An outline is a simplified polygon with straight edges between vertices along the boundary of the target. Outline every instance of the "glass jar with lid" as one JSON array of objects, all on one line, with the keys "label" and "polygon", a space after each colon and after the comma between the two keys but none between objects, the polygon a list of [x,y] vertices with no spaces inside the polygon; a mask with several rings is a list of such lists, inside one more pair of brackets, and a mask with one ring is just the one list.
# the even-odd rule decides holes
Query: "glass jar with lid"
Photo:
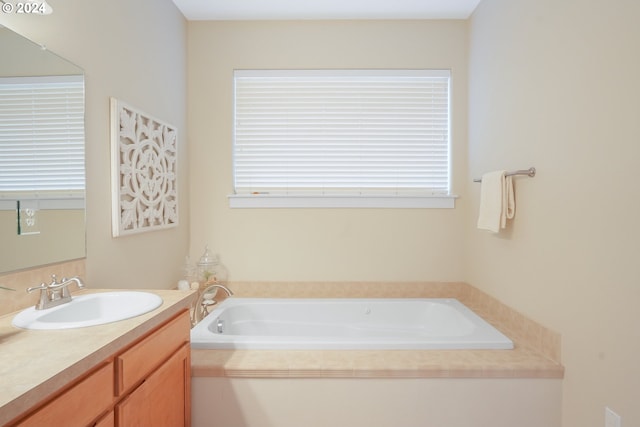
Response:
[{"label": "glass jar with lid", "polygon": [[207,245],[203,254],[198,261],[197,266],[198,281],[203,285],[208,282],[216,279],[216,275],[219,264],[219,262],[217,254],[211,254]]}]

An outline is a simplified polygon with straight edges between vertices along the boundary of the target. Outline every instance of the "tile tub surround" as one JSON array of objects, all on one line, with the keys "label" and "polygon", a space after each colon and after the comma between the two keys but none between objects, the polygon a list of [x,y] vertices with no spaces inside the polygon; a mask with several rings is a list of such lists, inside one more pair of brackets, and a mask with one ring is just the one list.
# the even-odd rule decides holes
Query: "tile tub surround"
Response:
[{"label": "tile tub surround", "polygon": [[395,298],[456,298],[514,341],[515,350],[380,350],[319,351],[305,350],[278,351],[272,350],[192,350],[192,377],[279,378],[495,378],[563,378],[564,369],[560,362],[560,336],[525,317],[484,293],[465,283],[456,282],[384,283],[307,283],[236,282],[228,284],[237,297],[294,297],[298,298],[311,297],[338,298],[342,297]]},{"label": "tile tub surround", "polygon": [[[0,407],[0,425],[4,425],[17,416],[56,392],[63,386],[69,383],[133,341],[148,333],[189,306],[193,298],[193,293],[173,290],[143,290],[155,293],[163,298],[163,304],[155,310],[137,317],[103,325],[74,329],[51,331],[25,330],[13,327],[11,321],[15,313],[0,316]],[[103,290],[91,289],[82,293],[90,293],[113,290]]]}]

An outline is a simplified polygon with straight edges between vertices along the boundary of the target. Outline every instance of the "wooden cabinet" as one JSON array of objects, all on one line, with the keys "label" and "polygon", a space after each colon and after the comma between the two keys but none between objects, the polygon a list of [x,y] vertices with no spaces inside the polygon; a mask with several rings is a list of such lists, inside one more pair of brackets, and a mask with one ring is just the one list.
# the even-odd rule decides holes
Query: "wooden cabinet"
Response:
[{"label": "wooden cabinet", "polygon": [[116,408],[117,427],[186,427],[190,425],[190,406],[185,404],[189,399],[189,383],[184,379],[190,376],[189,344],[186,344],[158,369],[151,374],[145,381],[118,404]]},{"label": "wooden cabinet", "polygon": [[113,363],[107,363],[82,379],[76,384],[48,403],[18,424],[19,427],[36,427],[62,425],[69,427],[83,427],[91,424],[97,416],[111,405],[114,398],[113,388],[114,368]]},{"label": "wooden cabinet", "polygon": [[100,419],[94,424],[94,427],[115,427],[115,416],[114,411],[110,411],[104,416]]},{"label": "wooden cabinet", "polygon": [[[116,358],[117,374],[117,393],[125,396],[116,407],[116,419],[118,427],[152,426],[157,427],[188,427],[190,423],[190,348],[189,339],[190,321],[188,315],[177,318],[163,326],[153,334],[121,354]],[[187,333],[186,339],[184,334],[185,328]]]},{"label": "wooden cabinet", "polygon": [[140,382],[185,344],[189,342],[190,321],[187,314],[176,318],[162,326],[153,333],[121,353],[115,358],[117,371],[116,392],[118,396],[123,395]]},{"label": "wooden cabinet", "polygon": [[117,353],[65,388],[53,398],[40,404],[13,426],[18,427],[64,426],[69,427],[149,427],[189,427],[191,414],[190,399],[190,346],[189,342],[190,322],[188,311],[185,311]]}]

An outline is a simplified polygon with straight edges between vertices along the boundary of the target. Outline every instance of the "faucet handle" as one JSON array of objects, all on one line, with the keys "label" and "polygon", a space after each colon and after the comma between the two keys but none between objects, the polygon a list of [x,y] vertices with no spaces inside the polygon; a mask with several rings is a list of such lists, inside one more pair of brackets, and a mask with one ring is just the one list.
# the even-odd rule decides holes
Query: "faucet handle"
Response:
[{"label": "faucet handle", "polygon": [[34,287],[30,287],[25,290],[27,291],[25,292],[30,293],[37,290],[46,290],[48,286],[47,284],[43,282],[39,285]]},{"label": "faucet handle", "polygon": [[49,285],[49,286],[53,286],[58,284],[57,280],[57,276],[54,274],[51,275],[52,280],[50,284]]}]

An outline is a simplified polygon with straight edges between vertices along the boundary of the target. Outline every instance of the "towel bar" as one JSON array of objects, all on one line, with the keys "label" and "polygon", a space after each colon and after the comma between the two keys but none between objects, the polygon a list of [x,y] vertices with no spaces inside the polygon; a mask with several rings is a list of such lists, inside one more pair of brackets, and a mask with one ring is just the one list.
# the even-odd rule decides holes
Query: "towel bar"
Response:
[{"label": "towel bar", "polygon": [[[530,177],[535,177],[536,173],[536,171],[535,167],[531,167],[531,168],[524,170],[519,170],[508,172],[504,175],[508,176],[525,175],[526,175]],[[480,179],[474,179],[473,182],[482,182],[482,181],[481,177]]]}]

